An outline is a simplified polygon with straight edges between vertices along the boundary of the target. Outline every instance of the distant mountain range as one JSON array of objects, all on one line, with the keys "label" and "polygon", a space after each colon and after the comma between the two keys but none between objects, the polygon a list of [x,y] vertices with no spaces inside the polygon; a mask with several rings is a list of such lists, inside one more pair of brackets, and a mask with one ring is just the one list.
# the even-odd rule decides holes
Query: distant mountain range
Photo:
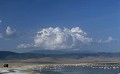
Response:
[{"label": "distant mountain range", "polygon": [[83,53],[85,54],[86,53],[96,53],[92,51],[83,51],[71,50],[67,51],[69,50],[36,50],[28,52],[29,53],[42,54],[70,54],[74,53],[72,54],[79,53],[77,54],[81,53],[79,54]]},{"label": "distant mountain range", "polygon": [[94,53],[96,52],[90,52],[84,51],[82,52],[68,51],[52,50],[35,50],[37,51],[32,51],[23,53],[19,53],[8,51],[0,51],[0,60],[5,60],[20,59],[24,59],[35,58],[48,57],[61,58],[65,57],[68,58],[66,57],[71,58],[78,58],[93,57],[106,57],[104,58],[113,57],[120,57],[120,53],[118,52],[119,53],[114,53],[100,52]]}]

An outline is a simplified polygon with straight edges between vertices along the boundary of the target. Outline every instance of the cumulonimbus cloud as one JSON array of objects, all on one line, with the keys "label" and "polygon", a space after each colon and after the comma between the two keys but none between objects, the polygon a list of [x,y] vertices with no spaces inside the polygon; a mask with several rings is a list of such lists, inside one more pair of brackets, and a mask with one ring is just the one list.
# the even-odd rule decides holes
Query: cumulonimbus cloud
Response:
[{"label": "cumulonimbus cloud", "polygon": [[34,38],[34,43],[32,45],[26,44],[22,44],[21,46],[21,44],[16,47],[20,48],[35,47],[39,47],[45,49],[49,49],[53,50],[58,49],[70,49],[74,48],[75,49],[80,46],[84,44],[90,44],[88,43],[92,42],[92,38],[88,37],[86,32],[84,32],[81,28],[77,27],[72,28],[70,29],[66,28],[62,29],[58,27],[54,28],[52,27],[48,27],[50,28],[45,28],[37,32],[36,36]]}]

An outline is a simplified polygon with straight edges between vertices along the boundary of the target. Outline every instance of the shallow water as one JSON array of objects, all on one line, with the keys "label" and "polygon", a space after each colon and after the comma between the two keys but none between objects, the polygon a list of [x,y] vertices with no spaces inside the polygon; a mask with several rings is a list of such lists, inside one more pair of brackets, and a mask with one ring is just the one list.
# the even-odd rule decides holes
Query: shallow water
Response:
[{"label": "shallow water", "polygon": [[45,74],[118,74],[119,69],[103,69],[97,68],[83,67],[65,67],[60,69],[56,70],[58,69],[54,70],[51,70],[38,72],[36,73]]},{"label": "shallow water", "polygon": [[93,67],[95,68],[88,66],[90,67],[75,66],[46,66],[41,68],[41,66],[26,66],[24,67],[7,68],[1,68],[0,70],[0,74],[118,74],[119,70],[119,68],[108,67],[106,68],[107,67],[103,68],[105,67],[100,68],[102,67],[95,67],[97,68]]}]

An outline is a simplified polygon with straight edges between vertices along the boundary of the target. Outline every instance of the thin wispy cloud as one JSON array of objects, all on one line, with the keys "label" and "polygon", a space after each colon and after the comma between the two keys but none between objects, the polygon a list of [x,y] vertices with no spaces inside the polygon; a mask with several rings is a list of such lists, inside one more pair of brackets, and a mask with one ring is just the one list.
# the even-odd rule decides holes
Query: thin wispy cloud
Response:
[{"label": "thin wispy cloud", "polygon": [[10,28],[12,27],[7,26],[6,31],[6,36],[9,36],[7,37],[14,35],[16,31],[17,30]]},{"label": "thin wispy cloud", "polygon": [[16,47],[19,49],[24,48],[24,49],[31,48],[35,45],[29,44],[20,44]]},{"label": "thin wispy cloud", "polygon": [[0,20],[0,25],[2,25],[2,20]]},{"label": "thin wispy cloud", "polygon": [[8,26],[7,27],[5,31],[5,33],[1,33],[0,36],[0,38],[7,39],[13,38],[16,37],[16,30],[11,28],[12,27]]},{"label": "thin wispy cloud", "polygon": [[2,23],[2,20],[0,20],[0,23]]},{"label": "thin wispy cloud", "polygon": [[102,39],[97,42],[99,43],[109,43],[115,40],[116,39],[112,39],[114,38],[110,36],[105,40],[102,40]]},{"label": "thin wispy cloud", "polygon": [[0,34],[0,38],[3,38],[3,34]]}]

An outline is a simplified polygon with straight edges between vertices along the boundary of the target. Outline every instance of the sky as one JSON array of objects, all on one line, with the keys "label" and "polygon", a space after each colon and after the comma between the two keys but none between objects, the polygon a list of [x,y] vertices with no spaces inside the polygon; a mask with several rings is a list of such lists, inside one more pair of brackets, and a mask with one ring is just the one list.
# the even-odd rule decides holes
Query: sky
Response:
[{"label": "sky", "polygon": [[120,0],[0,0],[0,51],[8,51],[21,52],[25,52],[35,50],[74,50],[87,51],[108,52],[120,52]]}]

